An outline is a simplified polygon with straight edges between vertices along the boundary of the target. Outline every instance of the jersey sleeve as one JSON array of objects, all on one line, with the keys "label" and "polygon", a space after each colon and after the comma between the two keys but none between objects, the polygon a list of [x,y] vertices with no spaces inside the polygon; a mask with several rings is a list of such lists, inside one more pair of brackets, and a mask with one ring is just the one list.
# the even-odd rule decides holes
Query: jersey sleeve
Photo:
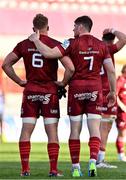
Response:
[{"label": "jersey sleeve", "polygon": [[116,53],[117,51],[118,53],[118,50],[116,44],[113,44],[109,46],[110,55],[111,53],[112,55]]},{"label": "jersey sleeve", "polygon": [[20,52],[22,52],[21,43],[18,43],[15,47],[12,52],[13,52],[19,57],[17,58],[21,58],[22,57],[22,53]]},{"label": "jersey sleeve", "polygon": [[123,79],[119,76],[117,80],[116,86],[117,86],[116,90],[117,96],[123,84]]},{"label": "jersey sleeve", "polygon": [[104,58],[103,64],[104,62],[104,64],[110,60],[111,60],[111,56],[109,52],[108,48],[105,44],[104,49],[104,56],[103,54]]}]

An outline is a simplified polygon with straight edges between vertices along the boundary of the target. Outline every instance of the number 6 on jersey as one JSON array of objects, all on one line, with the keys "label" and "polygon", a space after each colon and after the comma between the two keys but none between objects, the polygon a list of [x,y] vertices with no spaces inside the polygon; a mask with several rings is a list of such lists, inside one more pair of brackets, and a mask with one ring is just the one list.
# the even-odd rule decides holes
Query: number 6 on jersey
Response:
[{"label": "number 6 on jersey", "polygon": [[43,67],[43,60],[41,59],[42,55],[39,53],[34,53],[32,56],[32,66],[35,67],[39,68]]}]

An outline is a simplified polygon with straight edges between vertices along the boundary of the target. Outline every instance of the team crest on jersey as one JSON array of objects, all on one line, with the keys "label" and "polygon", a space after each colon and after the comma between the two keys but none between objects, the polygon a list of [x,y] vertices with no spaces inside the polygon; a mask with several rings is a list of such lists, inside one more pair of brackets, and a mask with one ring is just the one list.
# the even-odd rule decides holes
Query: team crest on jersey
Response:
[{"label": "team crest on jersey", "polygon": [[64,49],[68,49],[66,48],[70,45],[70,41],[68,40],[64,40],[64,41],[61,45]]},{"label": "team crest on jersey", "polygon": [[93,47],[88,47],[88,51],[92,51],[93,49]]}]

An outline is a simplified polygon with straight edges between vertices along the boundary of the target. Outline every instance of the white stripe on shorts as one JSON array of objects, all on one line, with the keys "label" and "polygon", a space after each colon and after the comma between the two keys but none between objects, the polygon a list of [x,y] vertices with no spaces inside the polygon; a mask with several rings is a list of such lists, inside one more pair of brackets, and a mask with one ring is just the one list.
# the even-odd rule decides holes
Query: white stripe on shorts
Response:
[{"label": "white stripe on shorts", "polygon": [[49,124],[53,124],[58,122],[60,120],[57,118],[42,118],[44,119],[44,123],[45,125]]},{"label": "white stripe on shorts", "polygon": [[87,115],[87,119],[92,119],[90,120],[97,119],[101,119],[103,117],[101,115],[97,114],[88,113]]},{"label": "white stripe on shorts", "polygon": [[106,118],[103,117],[101,120],[103,122],[111,122],[116,121],[114,120],[118,117],[115,115],[110,115],[110,117]]},{"label": "white stripe on shorts", "polygon": [[32,117],[24,117],[26,118],[22,118],[22,121],[23,123],[36,124],[37,119]]},{"label": "white stripe on shorts", "polygon": [[83,117],[83,115],[79,115],[75,116],[69,116],[71,121],[82,121]]}]

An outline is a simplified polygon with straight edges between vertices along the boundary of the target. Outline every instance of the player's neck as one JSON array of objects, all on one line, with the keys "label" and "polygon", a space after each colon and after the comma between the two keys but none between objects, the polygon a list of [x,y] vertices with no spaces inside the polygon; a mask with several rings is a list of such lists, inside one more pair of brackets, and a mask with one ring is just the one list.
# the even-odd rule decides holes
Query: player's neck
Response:
[{"label": "player's neck", "polygon": [[81,32],[79,36],[87,35],[91,35],[90,34],[89,32],[83,32],[82,34]]},{"label": "player's neck", "polygon": [[40,32],[40,35],[44,35],[48,36],[48,32]]}]

